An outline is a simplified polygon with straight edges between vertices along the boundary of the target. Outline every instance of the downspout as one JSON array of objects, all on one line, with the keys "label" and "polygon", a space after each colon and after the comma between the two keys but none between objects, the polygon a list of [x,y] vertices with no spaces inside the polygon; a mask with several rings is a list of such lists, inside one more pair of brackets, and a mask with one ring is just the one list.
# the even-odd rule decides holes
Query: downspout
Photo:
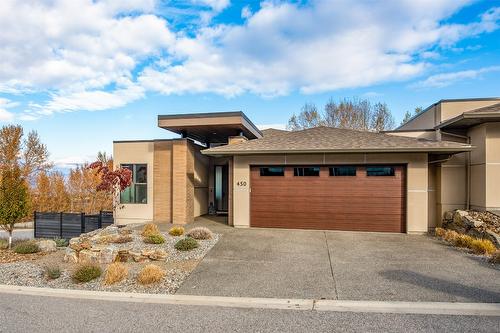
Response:
[{"label": "downspout", "polygon": [[[471,188],[471,153],[469,150],[466,154],[466,210],[470,210],[470,202],[471,194],[470,196]],[[447,135],[459,138],[465,139],[468,145],[470,145],[471,141],[470,136],[451,133],[445,132],[441,130],[441,133],[443,133]]]}]

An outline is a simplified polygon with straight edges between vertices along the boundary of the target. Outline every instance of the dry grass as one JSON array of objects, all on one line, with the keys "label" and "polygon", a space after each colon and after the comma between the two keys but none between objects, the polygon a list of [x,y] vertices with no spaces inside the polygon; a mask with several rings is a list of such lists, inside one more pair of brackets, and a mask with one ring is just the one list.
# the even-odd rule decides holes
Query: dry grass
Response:
[{"label": "dry grass", "polygon": [[159,234],[160,232],[157,225],[156,225],[152,223],[147,223],[149,224],[144,225],[141,235],[145,237],[149,237],[151,235],[155,234]]},{"label": "dry grass", "polygon": [[484,239],[480,239],[469,236],[470,235],[461,234],[453,230],[444,229],[440,228],[436,228],[435,231],[436,236],[440,237],[444,240],[450,243],[455,246],[463,248],[467,248],[471,250],[476,254],[483,255],[489,255],[494,253],[497,251],[496,247],[490,240]]},{"label": "dry grass", "polygon": [[128,270],[127,266],[119,262],[116,262],[111,264],[107,267],[104,279],[104,284],[109,285],[114,284],[121,281],[127,277],[128,275]]},{"label": "dry grass", "polygon": [[496,250],[492,255],[489,261],[492,263],[496,264],[500,264],[500,250]]},{"label": "dry grass", "polygon": [[145,285],[159,282],[163,279],[166,273],[160,267],[156,265],[151,264],[144,267],[137,277],[137,281],[141,284]]},{"label": "dry grass", "polygon": [[183,227],[173,227],[169,230],[169,234],[172,236],[180,236],[184,234],[185,230]]},{"label": "dry grass", "polygon": [[446,231],[445,229],[441,228],[437,227],[439,228],[435,228],[435,236],[439,237],[443,237]]},{"label": "dry grass", "polygon": [[445,232],[443,236],[441,237],[445,240],[451,243],[454,243],[456,239],[459,235],[460,234],[453,230],[445,230]]},{"label": "dry grass", "polygon": [[187,236],[198,240],[205,240],[210,239],[213,237],[213,233],[207,228],[203,227],[197,227],[188,231]]},{"label": "dry grass", "polygon": [[470,249],[476,254],[488,255],[493,253],[496,251],[496,247],[490,240],[482,239],[474,239],[470,245]]},{"label": "dry grass", "polygon": [[460,234],[454,238],[453,243],[455,246],[465,248],[471,248],[472,245],[475,240],[476,239],[468,235]]}]

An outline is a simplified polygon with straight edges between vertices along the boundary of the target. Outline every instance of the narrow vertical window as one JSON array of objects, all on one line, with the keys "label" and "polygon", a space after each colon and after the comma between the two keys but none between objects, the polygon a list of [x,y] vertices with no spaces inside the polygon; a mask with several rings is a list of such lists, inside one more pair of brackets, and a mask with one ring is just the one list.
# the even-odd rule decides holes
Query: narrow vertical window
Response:
[{"label": "narrow vertical window", "polygon": [[147,164],[122,164],[121,167],[128,169],[132,172],[132,184],[127,188],[120,194],[120,202],[123,204],[127,203],[142,204],[147,204]]}]

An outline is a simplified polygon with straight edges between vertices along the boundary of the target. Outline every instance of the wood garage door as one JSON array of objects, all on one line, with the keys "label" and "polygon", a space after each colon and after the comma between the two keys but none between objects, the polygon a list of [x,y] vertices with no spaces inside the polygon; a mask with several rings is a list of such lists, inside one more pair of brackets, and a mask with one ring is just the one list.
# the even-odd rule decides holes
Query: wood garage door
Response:
[{"label": "wood garage door", "polygon": [[345,230],[354,231],[405,232],[405,192],[405,166],[336,166],[307,167],[294,166],[278,167],[251,166],[251,226],[256,227]]}]

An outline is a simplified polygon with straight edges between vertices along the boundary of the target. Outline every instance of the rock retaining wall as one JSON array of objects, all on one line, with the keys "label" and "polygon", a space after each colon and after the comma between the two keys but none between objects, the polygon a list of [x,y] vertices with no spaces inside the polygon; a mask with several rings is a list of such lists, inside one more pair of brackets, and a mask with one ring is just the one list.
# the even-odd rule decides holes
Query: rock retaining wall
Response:
[{"label": "rock retaining wall", "polygon": [[[114,226],[109,226],[103,229],[99,229],[89,233],[71,239],[65,253],[64,262],[83,263],[89,263],[108,264],[117,261],[125,262],[130,261],[140,262],[153,260],[164,261],[168,255],[166,251],[160,248],[149,248],[147,244],[143,243],[142,238],[137,231],[125,227],[121,228]],[[124,243],[113,243],[119,236],[130,236],[131,241]]]},{"label": "rock retaining wall", "polygon": [[[463,210],[456,210],[454,211],[449,211],[444,214],[443,223],[443,228],[454,230],[460,233],[469,235],[478,238],[491,240],[495,244],[497,248],[500,248],[500,235],[492,230],[490,229],[496,229],[496,221],[491,221],[492,217],[486,215],[491,214],[494,220],[496,215],[488,212],[465,211]],[[498,221],[500,221],[500,217],[498,217]]]}]

